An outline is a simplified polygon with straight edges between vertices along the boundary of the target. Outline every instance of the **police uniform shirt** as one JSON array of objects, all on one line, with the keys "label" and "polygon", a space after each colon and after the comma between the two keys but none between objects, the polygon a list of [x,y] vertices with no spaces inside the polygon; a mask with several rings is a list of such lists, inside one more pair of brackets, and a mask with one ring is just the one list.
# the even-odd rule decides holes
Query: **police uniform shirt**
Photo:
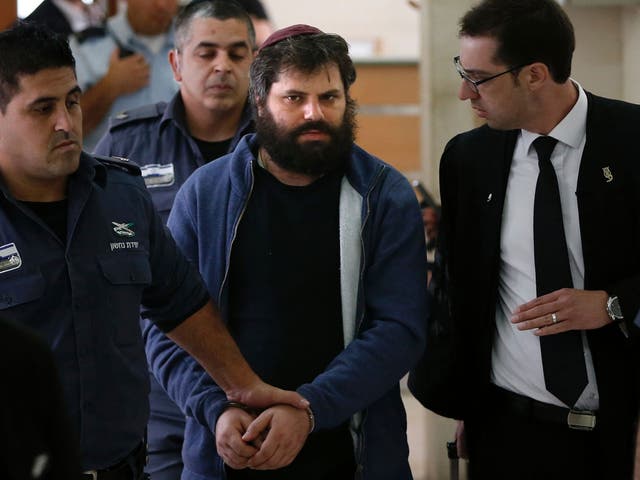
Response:
[{"label": "police uniform shirt", "polygon": [[[181,186],[196,169],[212,159],[204,158],[196,140],[191,136],[187,125],[184,104],[178,91],[168,104],[163,102],[153,105],[148,105],[125,112],[117,118],[111,119],[109,130],[94,149],[100,155],[128,157],[141,167],[143,177],[156,208],[166,224],[176,194]],[[243,136],[254,131],[251,108],[248,102],[244,108],[238,128],[225,153],[232,151]]]}]

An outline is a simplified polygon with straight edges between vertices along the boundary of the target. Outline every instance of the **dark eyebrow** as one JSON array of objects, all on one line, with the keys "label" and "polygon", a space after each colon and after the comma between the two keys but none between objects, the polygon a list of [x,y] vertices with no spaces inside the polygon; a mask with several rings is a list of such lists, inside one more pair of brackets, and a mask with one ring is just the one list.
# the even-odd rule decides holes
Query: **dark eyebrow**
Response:
[{"label": "dark eyebrow", "polygon": [[[295,95],[298,96],[307,96],[310,94],[307,92],[301,91],[294,89],[290,89],[283,92],[282,95],[289,96]],[[320,93],[318,96],[335,95],[343,95],[343,91],[340,89],[331,89]]]},{"label": "dark eyebrow", "polygon": [[485,75],[492,75],[492,72],[487,71],[482,69],[467,69],[461,62],[460,65],[463,69],[464,72],[468,74]]},{"label": "dark eyebrow", "polygon": [[[57,100],[57,97],[50,96],[38,97],[28,105],[31,107],[39,104],[52,102]],[[72,89],[67,92],[66,97],[73,95],[82,93],[82,91],[78,85],[75,85]]]}]

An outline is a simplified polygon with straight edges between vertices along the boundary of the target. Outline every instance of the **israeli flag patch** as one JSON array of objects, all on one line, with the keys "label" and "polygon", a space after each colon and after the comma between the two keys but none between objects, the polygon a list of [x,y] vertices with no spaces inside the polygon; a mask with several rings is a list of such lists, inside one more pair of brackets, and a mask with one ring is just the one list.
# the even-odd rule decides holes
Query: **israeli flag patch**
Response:
[{"label": "israeli flag patch", "polygon": [[141,173],[147,188],[164,187],[173,185],[175,181],[174,166],[171,162],[171,164],[150,164],[141,167]]},{"label": "israeli flag patch", "polygon": [[4,273],[20,268],[22,264],[22,260],[17,248],[14,243],[10,243],[0,247],[0,274]]}]

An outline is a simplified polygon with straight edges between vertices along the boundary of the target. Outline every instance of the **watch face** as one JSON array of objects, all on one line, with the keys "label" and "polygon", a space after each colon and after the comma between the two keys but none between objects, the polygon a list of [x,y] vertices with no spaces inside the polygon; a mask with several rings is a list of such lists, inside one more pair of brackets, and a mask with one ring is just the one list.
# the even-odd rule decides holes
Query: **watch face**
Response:
[{"label": "watch face", "polygon": [[615,319],[622,319],[623,317],[621,309],[619,302],[618,297],[610,297],[607,303],[607,309],[611,317]]}]

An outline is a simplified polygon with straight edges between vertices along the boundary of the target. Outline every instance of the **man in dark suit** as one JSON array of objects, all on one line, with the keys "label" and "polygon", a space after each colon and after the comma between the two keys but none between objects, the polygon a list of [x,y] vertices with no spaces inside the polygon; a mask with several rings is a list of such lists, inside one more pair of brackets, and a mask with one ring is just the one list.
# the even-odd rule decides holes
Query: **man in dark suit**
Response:
[{"label": "man in dark suit", "polygon": [[573,25],[554,0],[484,0],[465,14],[460,23],[460,54],[454,61],[462,80],[459,94],[488,125],[454,137],[445,148],[440,167],[442,213],[439,254],[444,269],[436,273],[434,290],[447,302],[430,326],[426,355],[446,351],[441,360],[425,362],[411,376],[412,389],[425,406],[441,414],[463,420],[459,442],[466,440],[472,478],[510,479],[631,478],[638,406],[638,327],[633,324],[640,304],[640,153],[637,142],[640,106],[591,95],[569,77],[574,43]]}]

